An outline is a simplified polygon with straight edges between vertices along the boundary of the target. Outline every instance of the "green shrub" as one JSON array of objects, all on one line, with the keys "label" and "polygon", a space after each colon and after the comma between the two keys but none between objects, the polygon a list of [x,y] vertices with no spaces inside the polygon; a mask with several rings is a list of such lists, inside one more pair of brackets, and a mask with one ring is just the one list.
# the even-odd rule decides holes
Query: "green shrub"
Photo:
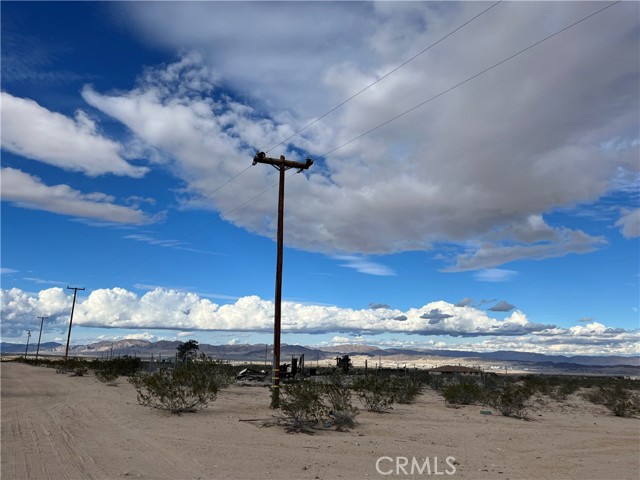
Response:
[{"label": "green shrub", "polygon": [[526,418],[526,402],[533,393],[525,386],[511,383],[505,385],[501,391],[496,392],[492,392],[489,398],[489,403],[494,407],[500,411],[503,416],[512,416],[518,418]]},{"label": "green shrub", "polygon": [[72,376],[83,376],[88,373],[89,367],[89,362],[83,359],[79,359],[71,358],[72,359],[60,360],[56,362],[56,373],[72,373]]},{"label": "green shrub", "polygon": [[618,384],[611,387],[605,386],[598,387],[599,390],[588,392],[582,396],[593,403],[606,406],[615,416],[624,417],[632,417],[640,412],[640,397],[631,393]]},{"label": "green shrub", "polygon": [[408,404],[413,403],[418,396],[422,393],[423,387],[423,383],[419,378],[411,376],[403,376],[401,377],[396,377],[392,379],[393,385],[395,392],[395,402],[402,404]]},{"label": "green shrub", "polygon": [[323,390],[322,385],[309,381],[300,381],[287,384],[283,386],[283,393],[280,399],[280,408],[290,422],[293,429],[299,431],[307,427],[312,427],[326,417],[328,410],[322,399]]},{"label": "green shrub", "polygon": [[208,405],[215,400],[220,389],[229,385],[233,378],[230,374],[228,365],[217,362],[209,361],[205,362],[192,362],[179,365],[172,369],[162,369],[157,372],[150,374],[137,373],[128,379],[137,391],[137,397],[140,405],[167,410],[172,413],[193,412]]},{"label": "green shrub", "polygon": [[343,375],[338,372],[336,372],[331,375],[328,382],[324,386],[324,395],[332,422],[338,430],[342,430],[351,427],[355,426],[355,418],[358,414],[358,410],[352,403],[351,391]]},{"label": "green shrub", "polygon": [[453,405],[469,405],[483,402],[486,396],[483,388],[478,384],[471,382],[464,382],[457,384],[451,384],[447,386],[442,390],[442,394],[446,402]]},{"label": "green shrub", "polygon": [[102,365],[101,368],[96,369],[94,373],[95,377],[100,381],[107,384],[115,386],[117,380],[119,376],[118,372],[110,365]]},{"label": "green shrub", "polygon": [[135,374],[141,369],[141,358],[126,356],[111,359],[109,360],[98,360],[92,363],[96,371],[101,370],[109,370],[114,372],[119,376],[130,376]]},{"label": "green shrub", "polygon": [[390,409],[396,398],[397,393],[394,384],[394,382],[383,376],[377,375],[367,375],[356,378],[352,384],[353,389],[367,410],[375,412],[381,412]]}]

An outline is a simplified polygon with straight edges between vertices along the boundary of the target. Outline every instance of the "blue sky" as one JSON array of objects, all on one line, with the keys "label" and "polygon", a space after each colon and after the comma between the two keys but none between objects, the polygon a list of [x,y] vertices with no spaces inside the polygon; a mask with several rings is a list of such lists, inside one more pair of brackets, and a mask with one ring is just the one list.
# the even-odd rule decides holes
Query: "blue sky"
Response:
[{"label": "blue sky", "polygon": [[[207,343],[272,342],[277,172],[266,165],[250,166],[255,150],[300,161],[311,156],[315,165],[301,174],[290,171],[286,180],[283,342],[315,345],[362,343],[375,345],[488,350],[506,349],[569,354],[638,354],[639,261],[639,3],[624,1],[587,18],[609,4],[593,2],[408,3],[243,2],[157,3],[147,2],[2,2],[2,340],[20,342],[39,327],[38,316],[48,316],[42,341],[65,339],[71,303],[68,285],[80,286],[72,343],[115,338],[171,339],[194,338]],[[322,115],[360,91],[358,95],[328,115]]]}]

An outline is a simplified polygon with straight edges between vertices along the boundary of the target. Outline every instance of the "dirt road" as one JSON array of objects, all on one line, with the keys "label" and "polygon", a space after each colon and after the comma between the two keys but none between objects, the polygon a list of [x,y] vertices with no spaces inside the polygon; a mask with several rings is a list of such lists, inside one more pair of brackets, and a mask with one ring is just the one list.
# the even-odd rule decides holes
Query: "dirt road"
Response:
[{"label": "dirt road", "polygon": [[[399,405],[386,414],[360,413],[357,427],[349,432],[322,431],[313,435],[285,433],[281,427],[261,427],[261,422],[239,421],[272,418],[275,413],[269,409],[269,391],[262,387],[234,387],[221,393],[211,408],[197,413],[174,416],[138,405],[134,389],[122,378],[116,388],[102,384],[91,375],[83,377],[56,374],[55,369],[3,362],[1,367],[2,479],[191,479],[232,478],[243,479],[430,478],[573,479],[637,479],[640,466],[640,420],[612,417],[600,408],[576,400],[567,406],[551,403],[532,410],[531,421],[479,414],[481,407],[446,408],[439,396],[430,391],[412,405]],[[403,475],[403,469],[409,473],[415,457],[414,475]]]}]

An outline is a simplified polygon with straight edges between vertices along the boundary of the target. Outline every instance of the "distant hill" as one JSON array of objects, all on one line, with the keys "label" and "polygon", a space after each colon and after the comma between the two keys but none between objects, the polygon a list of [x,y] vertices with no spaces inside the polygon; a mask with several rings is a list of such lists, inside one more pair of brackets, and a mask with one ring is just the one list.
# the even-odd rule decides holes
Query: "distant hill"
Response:
[{"label": "distant hill", "polygon": [[[574,370],[584,367],[615,367],[619,366],[640,367],[640,356],[577,356],[547,355],[536,353],[509,351],[483,352],[427,349],[383,349],[373,346],[357,344],[317,348],[295,345],[281,344],[281,357],[283,362],[287,362],[291,355],[299,356],[303,353],[307,361],[322,360],[331,360],[340,355],[379,357],[402,356],[408,361],[426,357],[463,358],[476,363],[480,360],[538,365]],[[103,341],[85,345],[75,345],[70,347],[70,354],[75,355],[99,357],[109,355],[125,355],[147,357],[170,357],[175,355],[180,341],[165,341],[151,342],[144,340],[126,339],[115,341]],[[221,345],[199,344],[200,352],[215,358],[228,360],[265,362],[265,358],[269,361],[272,354],[272,346],[263,344],[249,344]],[[64,355],[65,345],[54,342],[41,343],[40,352],[44,355]],[[2,342],[0,348],[1,354],[19,354],[25,352],[25,344],[17,344]],[[36,345],[29,343],[29,353],[35,353]]]},{"label": "distant hill", "polygon": [[[3,354],[20,353],[24,354],[25,352],[26,344],[17,344],[4,342],[0,342],[0,352]],[[62,346],[60,343],[53,342],[40,343],[40,351],[49,350]],[[37,348],[37,344],[29,343],[29,353],[35,352]]]}]

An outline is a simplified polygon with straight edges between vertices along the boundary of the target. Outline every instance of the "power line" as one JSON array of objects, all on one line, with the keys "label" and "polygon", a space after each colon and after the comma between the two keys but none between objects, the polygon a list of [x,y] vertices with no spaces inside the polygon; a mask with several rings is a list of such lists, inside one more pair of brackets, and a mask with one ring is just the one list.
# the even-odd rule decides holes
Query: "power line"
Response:
[{"label": "power line", "polygon": [[[358,96],[376,84],[397,71],[452,35],[490,10],[503,1],[499,0],[494,3],[427,47],[422,50],[374,81],[331,109],[276,145],[266,150],[266,153],[283,144],[344,105]],[[192,200],[182,207],[184,208],[207,199],[224,187],[246,172],[252,165],[250,165],[219,186],[204,197]],[[275,187],[275,185],[262,192],[257,196],[251,199],[228,212],[221,214],[221,216],[228,214],[238,209]],[[178,214],[157,229],[156,233],[163,230],[169,225],[173,223],[179,218],[180,214]],[[124,250],[114,258],[119,257],[136,247],[132,245]]]},{"label": "power line", "polygon": [[623,0],[618,0],[559,30],[500,61],[468,78],[403,112],[391,118],[380,124],[325,153],[320,157],[324,157],[367,135],[434,100],[459,87],[482,75],[508,61],[533,48],[565,31],[581,23],[613,6],[621,2]]},{"label": "power line", "polygon": [[[275,183],[242,203],[230,209],[220,213],[218,217],[224,217],[241,208],[265,194],[279,185]],[[153,258],[163,252],[163,250],[159,250],[133,263],[126,266],[122,269],[116,272],[114,275],[118,275]],[[188,238],[209,226],[217,221],[217,218],[201,225],[183,236],[178,238],[177,241],[182,241]],[[289,176],[289,179],[300,173],[300,171],[297,171]]]},{"label": "power line", "polygon": [[74,293],[71,313],[67,340],[64,359],[67,360],[70,342],[70,339],[73,319],[77,293],[78,290],[84,291],[86,289],[83,287],[72,287],[68,286],[67,289],[70,290],[74,290]]},{"label": "power line", "polygon": [[39,334],[38,342],[35,360],[36,360],[37,363],[39,352],[40,344],[43,327],[43,324],[44,320],[50,318],[48,317],[42,316],[38,316],[39,319],[41,319],[40,333]]},{"label": "power line", "polygon": [[[243,174],[254,165],[250,165],[232,177],[207,194],[206,196],[192,199],[181,207],[185,209],[190,206],[198,203],[209,198],[214,194]],[[115,255],[107,262],[105,262],[105,266],[110,265],[115,260],[122,257],[126,253],[135,248],[135,244],[125,248],[119,253]],[[163,230],[169,225],[173,224],[184,212],[184,210],[174,216],[174,217],[157,228],[154,233],[157,233]]]},{"label": "power line", "polygon": [[281,316],[282,282],[283,270],[284,228],[284,223],[285,175],[286,171],[292,168],[297,168],[299,173],[311,167],[313,160],[309,159],[304,163],[287,160],[282,156],[278,159],[266,157],[265,152],[258,152],[253,159],[253,164],[261,163],[271,165],[279,171],[278,219],[277,222],[277,248],[276,279],[274,303],[275,308],[274,321],[274,360],[272,376],[272,391],[271,408],[277,409],[280,405],[279,398],[280,376]]},{"label": "power line", "polygon": [[[486,73],[514,58],[532,49],[546,41],[595,16],[613,6],[622,2],[618,0],[580,19],[534,43],[458,83],[447,89],[395,116],[340,145],[324,153],[321,157],[325,157],[363,137],[440,97]],[[435,43],[379,79],[316,120],[269,150],[268,151],[282,144],[331,112],[383,79],[435,45]],[[223,217],[241,208],[276,187],[276,183],[236,207],[218,214]],[[498,4],[500,0],[447,35],[449,36]],[[183,240],[205,228],[217,220],[204,224],[177,240]],[[214,190],[209,196],[222,188],[250,168],[250,166]],[[157,252],[124,269],[130,268],[151,258],[161,252]],[[436,43],[444,40],[445,36]],[[301,172],[296,172],[295,175]]]},{"label": "power line", "polygon": [[[407,60],[366,86],[328,111],[322,115],[316,118],[306,125],[279,143],[269,148],[266,153],[283,144],[296,136],[344,105],[358,96],[370,88],[400,69],[452,35],[490,10],[503,1],[499,0],[498,1],[462,24],[438,40],[422,50]],[[264,146],[258,150],[264,150]]]}]

